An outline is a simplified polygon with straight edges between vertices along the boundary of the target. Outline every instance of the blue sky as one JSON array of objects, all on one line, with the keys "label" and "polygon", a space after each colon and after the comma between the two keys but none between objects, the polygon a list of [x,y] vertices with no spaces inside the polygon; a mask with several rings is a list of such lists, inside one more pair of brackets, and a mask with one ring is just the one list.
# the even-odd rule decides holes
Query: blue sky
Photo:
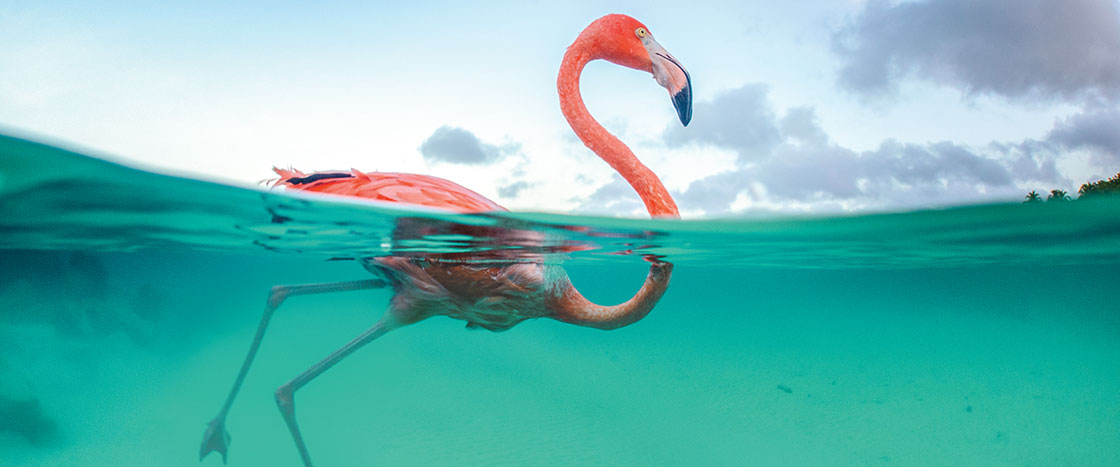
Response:
[{"label": "blue sky", "polygon": [[690,70],[695,94],[693,124],[681,129],[668,94],[645,73],[596,62],[585,70],[581,89],[591,112],[666,181],[686,216],[724,216],[774,211],[805,213],[888,210],[1018,199],[1029,190],[1067,189],[1120,172],[1120,6],[1116,0],[999,0],[732,2],[571,2],[549,7],[520,2],[482,4],[333,2],[314,4],[196,2],[173,6],[134,2],[8,2],[0,5],[0,130],[78,147],[143,167],[249,186],[270,176],[273,164],[309,170],[348,169],[429,173],[457,181],[514,209],[640,216],[642,206],[626,185],[573,137],[559,110],[554,83],[562,53],[584,26],[601,15],[618,11],[638,18]]}]

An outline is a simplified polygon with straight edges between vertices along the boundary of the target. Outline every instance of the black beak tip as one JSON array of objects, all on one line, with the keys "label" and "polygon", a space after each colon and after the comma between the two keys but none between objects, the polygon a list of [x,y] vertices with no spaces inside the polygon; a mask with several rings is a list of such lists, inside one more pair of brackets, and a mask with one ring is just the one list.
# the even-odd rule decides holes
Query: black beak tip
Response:
[{"label": "black beak tip", "polygon": [[690,85],[687,85],[672,96],[673,103],[682,124],[686,126],[690,123],[692,116],[692,98]]}]

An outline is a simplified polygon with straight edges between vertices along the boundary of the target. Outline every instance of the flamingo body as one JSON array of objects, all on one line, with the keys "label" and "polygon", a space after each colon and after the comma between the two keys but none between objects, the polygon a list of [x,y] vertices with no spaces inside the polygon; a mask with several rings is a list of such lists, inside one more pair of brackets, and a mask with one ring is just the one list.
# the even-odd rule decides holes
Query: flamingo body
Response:
[{"label": "flamingo body", "polygon": [[[498,264],[458,261],[432,257],[422,258],[389,256],[361,259],[363,266],[370,272],[386,281],[395,290],[390,309],[394,321],[402,325],[415,323],[432,316],[446,316],[467,321],[467,328],[481,328],[493,331],[504,331],[527,319],[552,316],[557,300],[573,287],[561,268],[544,264],[541,258],[522,258],[519,262]],[[273,169],[281,178],[272,184],[296,190],[364,198],[384,202],[415,205],[464,213],[502,211],[506,209],[474,191],[442,178],[418,174],[378,172],[314,172],[309,174],[293,169]]]},{"label": "flamingo body", "polygon": [[363,172],[356,170],[345,172],[317,172],[306,174],[297,170],[273,169],[281,178],[272,184],[296,190],[364,198],[378,201],[428,207],[463,213],[472,213],[494,211],[507,211],[504,207],[461,185],[442,178],[420,174],[381,172]]}]

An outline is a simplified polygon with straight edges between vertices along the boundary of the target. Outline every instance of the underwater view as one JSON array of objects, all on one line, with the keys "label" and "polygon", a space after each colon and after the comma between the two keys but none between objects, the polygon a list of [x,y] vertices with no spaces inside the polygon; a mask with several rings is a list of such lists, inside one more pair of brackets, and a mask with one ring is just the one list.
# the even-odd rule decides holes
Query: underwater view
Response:
[{"label": "underwater view", "polygon": [[1120,53],[1120,0],[811,0],[799,2],[527,2],[54,2],[0,1],[0,466],[491,466],[495,465],[776,466],[1120,466]]},{"label": "underwater view", "polygon": [[[651,255],[676,265],[671,285],[654,311],[635,324],[607,332],[550,320],[529,320],[505,332],[463,328],[464,322],[439,316],[389,333],[314,380],[298,393],[299,423],[310,453],[320,465],[509,465],[548,464],[715,465],[772,464],[1116,465],[1120,458],[1120,316],[1117,305],[1120,259],[1120,198],[1039,204],[1001,204],[841,216],[781,216],[680,221],[606,218],[535,213],[453,214],[264,189],[254,190],[146,172],[31,141],[0,136],[0,465],[197,465],[201,435],[226,399],[273,286],[372,279],[361,260],[391,256],[490,262],[541,261],[562,267],[588,300],[613,304],[627,300],[643,283]],[[301,460],[274,399],[276,389],[370,327],[387,309],[391,291],[380,289],[290,298],[279,308],[228,417],[229,465],[299,465]],[[221,455],[210,454],[201,465],[221,465]]]}]

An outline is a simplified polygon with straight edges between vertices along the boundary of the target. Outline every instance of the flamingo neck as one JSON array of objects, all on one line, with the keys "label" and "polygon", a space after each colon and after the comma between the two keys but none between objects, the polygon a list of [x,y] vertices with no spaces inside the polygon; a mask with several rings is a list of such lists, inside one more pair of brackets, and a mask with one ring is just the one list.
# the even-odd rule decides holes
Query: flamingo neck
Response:
[{"label": "flamingo neck", "polygon": [[556,296],[554,319],[573,324],[607,330],[614,329],[631,324],[640,320],[650,313],[667,290],[670,282],[673,267],[671,263],[657,261],[650,266],[650,270],[641,288],[635,295],[625,302],[617,305],[607,306],[596,304],[587,299],[569,282],[565,280],[562,292]]},{"label": "flamingo neck", "polygon": [[563,59],[557,84],[562,111],[573,130],[584,144],[613,168],[633,187],[645,205],[651,217],[679,218],[678,208],[665,187],[656,175],[637,158],[627,146],[598,123],[591,115],[584,104],[579,89],[579,79],[585,65],[592,60],[600,58],[592,45],[593,41],[585,40],[582,35],[567,51]]},{"label": "flamingo neck", "polygon": [[[647,167],[641,163],[628,147],[604,128],[591,116],[583,102],[579,89],[579,79],[584,66],[593,59],[603,58],[596,51],[592,41],[581,35],[565,54],[557,83],[562,111],[572,128],[584,144],[617,171],[635,190],[644,203],[651,217],[679,218],[678,208],[659,178]],[[554,298],[555,319],[574,324],[602,329],[613,329],[631,324],[645,317],[656,305],[667,289],[670,281],[673,264],[651,259],[650,270],[640,290],[624,303],[612,306],[602,306],[589,301],[567,280],[563,281],[564,287]]]}]

